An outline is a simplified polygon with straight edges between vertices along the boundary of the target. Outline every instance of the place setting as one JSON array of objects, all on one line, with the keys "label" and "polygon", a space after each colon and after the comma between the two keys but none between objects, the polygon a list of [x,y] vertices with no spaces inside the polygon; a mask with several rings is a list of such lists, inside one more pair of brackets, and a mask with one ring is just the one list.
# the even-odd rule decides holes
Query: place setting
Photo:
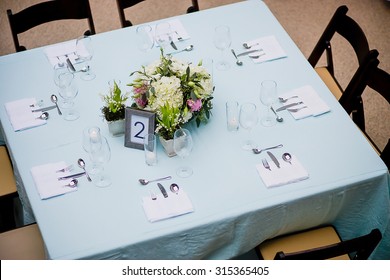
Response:
[{"label": "place setting", "polygon": [[44,164],[32,167],[30,171],[34,181],[35,185],[40,196],[41,200],[47,199],[68,193],[73,192],[78,190],[79,184],[79,179],[84,176],[89,177],[88,173],[86,172],[84,167],[79,163],[84,162],[83,159],[78,159],[78,165],[83,171],[79,172],[75,171],[75,167],[74,164],[68,164],[64,161],[62,161]]},{"label": "place setting", "polygon": [[309,174],[300,162],[296,156],[288,152],[284,152],[281,157],[277,157],[272,151],[266,151],[268,156],[262,158],[261,163],[256,165],[256,168],[263,182],[267,188],[275,187],[289,184],[305,180],[309,178]]},{"label": "place setting", "polygon": [[[167,184],[157,183],[157,187],[153,187],[153,190],[149,188],[149,195],[142,197],[142,206],[148,221],[152,222],[156,222],[162,220],[179,216],[193,212],[194,208],[191,201],[185,191],[176,183],[170,183],[168,188]],[[166,180],[170,180],[172,176],[168,176],[157,179],[147,181],[149,182],[154,182]],[[145,179],[140,179],[140,184],[145,186]]]},{"label": "place setting", "polygon": [[45,105],[45,102],[42,100],[37,101],[37,98],[26,98],[13,101],[6,103],[5,104],[6,111],[9,119],[14,131],[21,131],[32,128],[40,126],[45,125],[50,117],[49,111],[52,110],[57,109],[58,114],[61,115],[62,113],[58,106],[57,101],[58,100],[56,95],[51,95],[50,98],[51,102],[55,105]]},{"label": "place setting", "polygon": [[281,95],[279,95],[278,100],[282,106],[276,109],[276,112],[280,112],[286,110],[297,120],[312,116],[316,117],[330,111],[330,107],[323,101],[311,85],[307,85],[296,89],[292,90]]}]

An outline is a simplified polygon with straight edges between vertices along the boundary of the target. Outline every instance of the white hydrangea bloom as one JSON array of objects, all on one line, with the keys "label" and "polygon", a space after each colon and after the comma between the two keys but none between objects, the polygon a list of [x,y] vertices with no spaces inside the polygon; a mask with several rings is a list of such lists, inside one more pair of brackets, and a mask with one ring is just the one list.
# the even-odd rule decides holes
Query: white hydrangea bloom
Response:
[{"label": "white hydrangea bloom", "polygon": [[182,106],[183,102],[183,94],[181,88],[180,81],[177,77],[171,76],[173,77],[167,77],[163,76],[159,80],[152,82],[151,86],[155,88],[155,93],[149,97],[149,102],[148,106],[150,110],[155,111],[163,106],[167,103],[170,107],[174,108],[178,108]]}]

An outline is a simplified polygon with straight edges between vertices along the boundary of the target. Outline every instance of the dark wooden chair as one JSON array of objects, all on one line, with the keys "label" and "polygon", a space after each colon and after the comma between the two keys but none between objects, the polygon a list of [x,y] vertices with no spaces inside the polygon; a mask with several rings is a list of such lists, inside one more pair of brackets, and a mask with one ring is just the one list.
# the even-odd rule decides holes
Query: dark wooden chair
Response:
[{"label": "dark wooden chair", "polygon": [[362,70],[361,76],[353,77],[350,84],[350,90],[346,91],[340,99],[339,101],[347,113],[351,115],[353,120],[371,143],[387,166],[389,169],[390,165],[390,137],[387,144],[383,150],[379,149],[378,147],[366,131],[364,113],[364,106],[362,98],[362,95],[367,86],[374,91],[367,92],[367,94],[375,94],[376,91],[379,94],[390,104],[390,74],[378,67],[380,62],[376,57],[378,53],[375,49],[371,52],[376,52],[375,58],[371,59],[366,67]]},{"label": "dark wooden chair", "polygon": [[[121,24],[122,27],[128,27],[133,25],[131,21],[125,17],[125,9],[129,8],[139,3],[146,1],[147,0],[116,0]],[[199,9],[198,0],[192,0],[192,6],[191,6],[187,9],[187,13],[191,13],[194,12],[199,11]]]},{"label": "dark wooden chair", "polygon": [[16,184],[11,161],[9,157],[8,152],[5,146],[0,146],[0,202],[0,232],[6,231],[15,228],[16,226],[14,211],[14,200],[18,195]]},{"label": "dark wooden chair", "polygon": [[352,259],[361,260],[368,259],[371,254],[382,238],[381,232],[377,229],[372,230],[369,234],[344,241],[341,240],[336,230],[331,226],[318,228],[289,235],[283,236],[268,240],[264,242],[256,248],[259,258],[267,260],[273,259],[278,260],[315,260],[336,259],[347,260]]},{"label": "dark wooden chair", "polygon": [[22,33],[32,28],[45,23],[58,20],[71,19],[87,19],[89,28],[84,34],[87,35],[95,34],[95,29],[91,11],[89,1],[87,0],[55,0],[53,1],[48,1],[36,4],[26,8],[14,14],[8,8],[7,13],[15,47],[17,52],[26,50],[26,47],[19,44],[18,34]]},{"label": "dark wooden chair", "polygon": [[[333,37],[336,33],[342,36],[352,47],[356,55],[359,66],[356,71],[355,75],[359,76],[368,62],[367,55],[375,55],[375,53],[370,53],[369,44],[364,32],[358,24],[357,22],[347,15],[348,10],[347,6],[340,6],[336,11],[324,31],[309,57],[308,59],[309,63],[313,66],[318,74],[336,98],[338,101],[345,92],[337,79],[335,75],[332,49],[331,42]],[[320,60],[324,53],[326,57],[326,66],[318,66]]]}]

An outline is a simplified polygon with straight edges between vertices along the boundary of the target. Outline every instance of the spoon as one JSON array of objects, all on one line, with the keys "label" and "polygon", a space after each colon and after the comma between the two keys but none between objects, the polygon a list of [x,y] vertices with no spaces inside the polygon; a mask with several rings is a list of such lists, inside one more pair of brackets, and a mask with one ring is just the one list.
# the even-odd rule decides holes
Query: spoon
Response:
[{"label": "spoon", "polygon": [[59,115],[62,115],[62,113],[58,105],[58,99],[56,95],[52,94],[51,97],[51,101],[56,105],[58,112]]},{"label": "spoon", "polygon": [[159,181],[164,180],[168,180],[172,178],[171,176],[167,176],[167,177],[160,178],[152,180],[140,179],[139,178],[139,182],[143,185],[146,185],[150,183],[151,182]]},{"label": "spoon", "polygon": [[292,158],[291,154],[287,153],[285,153],[282,155],[282,159],[287,162],[291,164],[292,164],[291,162]]},{"label": "spoon", "polygon": [[77,179],[73,179],[67,184],[63,186],[65,187],[69,187],[73,188],[77,187],[78,183],[78,180]]},{"label": "spoon", "polygon": [[283,147],[283,144],[279,144],[279,145],[263,149],[253,148],[252,150],[255,154],[259,154],[264,151],[272,149],[279,148]]},{"label": "spoon", "polygon": [[273,107],[271,105],[271,109],[276,116],[276,118],[277,122],[283,122],[283,118],[277,114]]},{"label": "spoon", "polygon": [[35,119],[47,120],[49,117],[49,113],[47,112],[43,112],[40,116]]},{"label": "spoon", "polygon": [[247,43],[243,43],[243,47],[247,49],[249,49],[254,46],[259,44],[260,43],[256,43],[252,45],[248,45]]},{"label": "spoon", "polygon": [[92,180],[87,172],[85,168],[85,163],[83,159],[79,158],[78,160],[78,164],[80,168],[82,168],[85,172],[87,179],[87,180],[91,182]]},{"label": "spoon", "polygon": [[287,98],[279,97],[279,101],[282,103],[284,103],[288,101],[288,100],[292,98],[296,98],[299,96],[296,95],[294,96],[292,96]]},{"label": "spoon", "polygon": [[175,183],[173,183],[170,185],[170,189],[173,193],[178,194],[179,190],[179,186]]},{"label": "spoon", "polygon": [[232,48],[231,51],[235,57],[236,59],[236,63],[238,66],[242,66],[243,64],[243,62],[239,60],[234,50]]},{"label": "spoon", "polygon": [[181,50],[167,54],[169,55],[176,54],[181,52],[186,51],[188,52],[193,50],[194,46],[192,45],[190,45],[185,48]]}]

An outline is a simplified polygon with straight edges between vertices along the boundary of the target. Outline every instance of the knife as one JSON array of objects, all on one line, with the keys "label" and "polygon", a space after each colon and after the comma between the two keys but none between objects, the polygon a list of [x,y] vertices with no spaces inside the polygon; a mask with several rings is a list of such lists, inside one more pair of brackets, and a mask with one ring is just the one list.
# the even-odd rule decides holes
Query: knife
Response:
[{"label": "knife", "polygon": [[78,173],[74,174],[61,177],[58,178],[59,181],[64,180],[72,178],[77,178],[82,176],[86,174],[86,172],[80,172],[82,173]]},{"label": "knife", "polygon": [[270,157],[277,167],[280,168],[280,164],[278,160],[276,158],[272,152],[269,151],[267,152]]},{"label": "knife", "polygon": [[247,51],[237,54],[237,57],[249,54],[256,52],[260,52],[264,50],[261,49],[256,49],[258,50],[253,50]]},{"label": "knife", "polygon": [[174,42],[173,41],[171,36],[169,34],[169,38],[171,46],[176,50],[177,50],[177,48]]},{"label": "knife", "polygon": [[52,105],[47,107],[41,108],[40,108],[32,110],[32,112],[35,112],[48,111],[53,109],[56,108],[56,105]]},{"label": "knife", "polygon": [[164,197],[165,198],[169,197],[168,196],[168,195],[165,189],[162,185],[163,184],[157,183],[158,186]]},{"label": "knife", "polygon": [[71,61],[68,57],[66,60],[66,61],[68,65],[68,66],[71,70],[72,72],[76,72],[76,70]]},{"label": "knife", "polygon": [[281,107],[277,109],[276,108],[276,112],[278,112],[297,105],[303,104],[303,102],[295,102],[297,103],[292,103]]}]

